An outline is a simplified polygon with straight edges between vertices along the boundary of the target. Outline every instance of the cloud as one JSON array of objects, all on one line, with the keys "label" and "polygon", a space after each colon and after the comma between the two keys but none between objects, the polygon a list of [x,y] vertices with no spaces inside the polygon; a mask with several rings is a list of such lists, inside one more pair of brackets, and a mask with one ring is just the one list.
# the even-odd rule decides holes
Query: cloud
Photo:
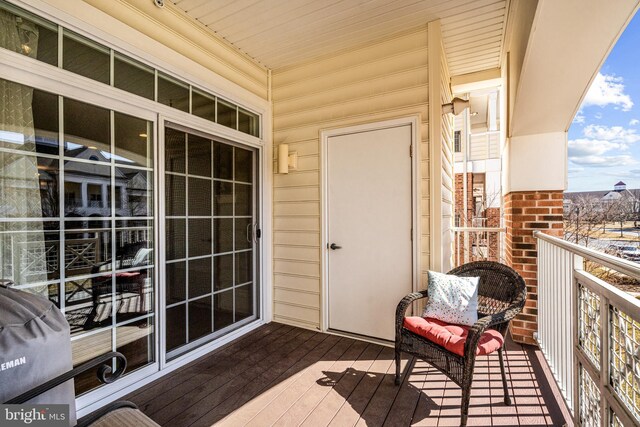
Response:
[{"label": "cloud", "polygon": [[573,122],[577,124],[582,124],[585,122],[586,118],[582,111],[583,110],[579,110],[574,118]]},{"label": "cloud", "polygon": [[575,166],[573,167],[569,167],[568,169],[568,173],[571,174],[577,174],[584,171],[585,169],[582,167]]},{"label": "cloud", "polygon": [[621,150],[626,149],[626,145],[619,143],[605,140],[591,139],[582,139],[569,140],[568,144],[568,153],[570,158],[576,158],[592,156],[601,156],[612,150]]},{"label": "cloud", "polygon": [[640,124],[640,120],[636,119],[633,119],[629,121],[629,126],[635,126],[639,124]]},{"label": "cloud", "polygon": [[583,135],[588,138],[616,142],[623,144],[631,144],[640,141],[640,135],[638,135],[636,129],[627,129],[621,126],[610,126],[612,127],[590,124],[583,129]]},{"label": "cloud", "polygon": [[589,124],[582,129],[583,138],[579,138],[568,141],[568,157],[575,169],[570,172],[574,174],[580,171],[576,169],[593,168],[602,168],[618,166],[629,166],[639,163],[630,155],[626,154],[631,145],[640,141],[640,136],[635,129],[631,129],[620,126],[606,126],[593,124]]},{"label": "cloud", "polygon": [[625,88],[622,77],[618,77],[614,75],[607,75],[599,72],[593,82],[585,97],[582,106],[598,106],[603,107],[609,105],[619,106],[624,111],[629,111],[634,105],[629,95],[624,92]]},{"label": "cloud", "polygon": [[603,167],[626,166],[632,165],[637,163],[635,159],[628,155],[610,156],[588,155],[587,156],[577,157],[570,157],[571,161],[576,164],[591,167]]}]

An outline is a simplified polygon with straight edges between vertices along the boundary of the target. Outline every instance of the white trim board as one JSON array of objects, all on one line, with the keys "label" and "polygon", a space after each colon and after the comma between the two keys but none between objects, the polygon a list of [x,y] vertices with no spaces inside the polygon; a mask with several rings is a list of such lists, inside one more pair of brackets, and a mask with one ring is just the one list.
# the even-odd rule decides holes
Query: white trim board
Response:
[{"label": "white trim board", "polygon": [[428,23],[428,80],[429,84],[428,105],[429,120],[428,133],[429,138],[430,204],[430,262],[429,269],[435,271],[442,271],[442,159],[442,130],[440,124],[442,112],[440,92],[441,72],[440,66],[441,54],[441,32],[439,20]]},{"label": "white trim board", "polygon": [[[349,134],[379,130],[406,125],[411,126],[412,168],[412,225],[413,229],[412,240],[412,271],[413,275],[412,286],[413,292],[418,289],[421,271],[420,258],[420,226],[421,210],[420,205],[421,197],[420,174],[420,149],[419,130],[420,120],[419,116],[410,116],[401,118],[340,128],[323,130],[320,133],[320,171],[321,193],[320,198],[321,210],[321,300],[320,321],[321,331],[341,335],[346,333],[338,331],[330,331],[329,327],[328,284],[328,262],[327,258],[328,228],[327,192],[328,188],[327,176],[328,164],[327,153],[328,139],[332,137]],[[363,338],[355,335],[348,335],[359,339]]]}]

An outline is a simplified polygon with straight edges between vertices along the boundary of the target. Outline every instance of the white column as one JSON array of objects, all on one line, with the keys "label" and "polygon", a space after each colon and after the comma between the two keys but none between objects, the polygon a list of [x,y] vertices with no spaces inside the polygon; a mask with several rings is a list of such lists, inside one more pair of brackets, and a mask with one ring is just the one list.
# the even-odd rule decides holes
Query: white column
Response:
[{"label": "white column", "polygon": [[516,191],[532,191],[565,190],[567,186],[567,164],[568,160],[567,145],[567,132],[552,132],[539,134],[511,137],[507,142],[506,149],[503,155],[503,169],[505,176],[503,188],[504,194]]}]

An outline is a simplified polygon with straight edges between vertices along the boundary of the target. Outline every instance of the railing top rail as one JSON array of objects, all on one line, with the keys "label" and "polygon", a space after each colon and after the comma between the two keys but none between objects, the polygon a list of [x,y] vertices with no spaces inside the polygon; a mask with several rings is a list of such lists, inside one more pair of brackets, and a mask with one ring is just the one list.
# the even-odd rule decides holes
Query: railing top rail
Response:
[{"label": "railing top rail", "polygon": [[575,274],[581,284],[587,287],[592,291],[607,298],[613,305],[621,309],[635,321],[640,321],[640,301],[629,294],[616,288],[612,285],[601,279],[589,273],[582,271],[576,271]]},{"label": "railing top rail", "polygon": [[452,231],[457,232],[506,232],[506,228],[502,227],[451,227]]},{"label": "railing top rail", "polygon": [[538,239],[546,241],[569,251],[582,257],[612,269],[638,280],[640,280],[640,265],[630,261],[601,252],[552,236],[551,236],[538,231],[533,234]]}]

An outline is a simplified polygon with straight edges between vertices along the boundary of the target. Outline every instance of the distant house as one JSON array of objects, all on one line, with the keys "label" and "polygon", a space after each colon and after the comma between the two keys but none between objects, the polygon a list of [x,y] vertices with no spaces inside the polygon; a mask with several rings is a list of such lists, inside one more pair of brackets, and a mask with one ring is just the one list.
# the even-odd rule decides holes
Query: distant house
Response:
[{"label": "distant house", "polygon": [[610,203],[621,200],[627,201],[634,212],[638,212],[640,205],[640,189],[627,189],[626,183],[619,181],[614,186],[613,190],[578,192],[565,192],[563,206],[566,213],[577,200],[582,199],[593,199],[599,201],[604,205]]}]

